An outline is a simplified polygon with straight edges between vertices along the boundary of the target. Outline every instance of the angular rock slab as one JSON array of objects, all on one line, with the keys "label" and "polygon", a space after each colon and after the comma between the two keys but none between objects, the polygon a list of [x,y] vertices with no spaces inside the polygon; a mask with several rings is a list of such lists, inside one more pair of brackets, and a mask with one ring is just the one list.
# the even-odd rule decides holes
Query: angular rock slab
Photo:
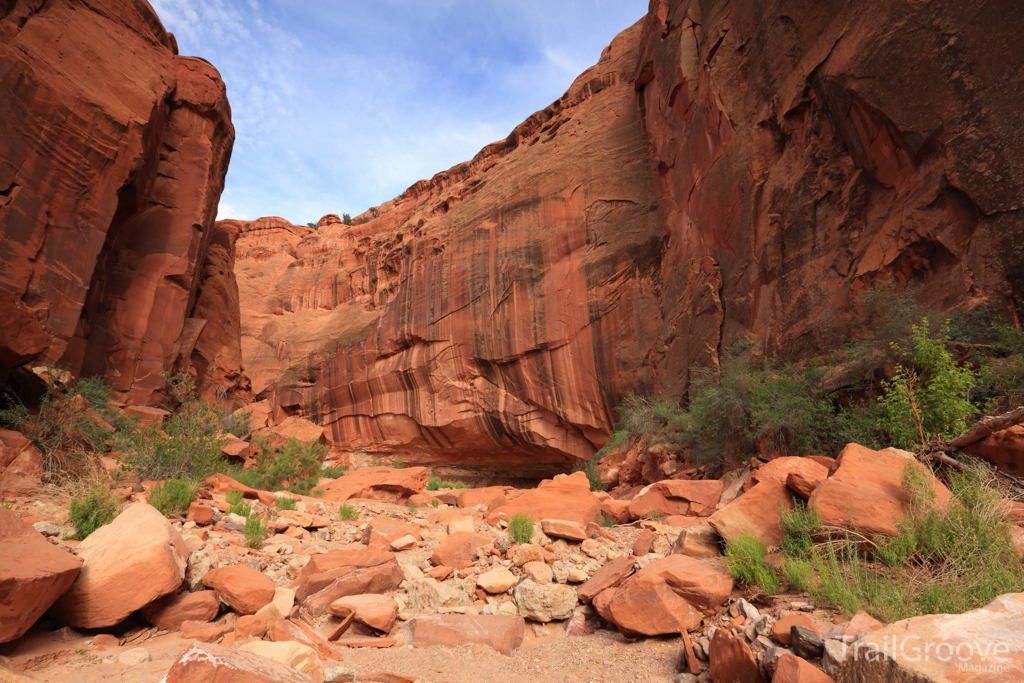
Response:
[{"label": "angular rock slab", "polygon": [[473,615],[447,614],[445,615],[418,615],[408,622],[405,627],[408,631],[413,647],[420,648],[433,646],[454,647],[469,643],[486,645],[503,654],[510,655],[522,644],[525,628],[525,620],[520,616],[497,615]]},{"label": "angular rock slab", "polygon": [[77,553],[85,562],[73,585],[55,604],[56,611],[66,624],[76,628],[102,628],[116,624],[135,611],[166,595],[176,592],[184,579],[188,551],[180,535],[160,512],[146,503],[133,503],[109,524],[95,531],[78,546]]},{"label": "angular rock slab", "polygon": [[382,593],[398,588],[404,579],[404,574],[393,553],[373,550],[337,550],[312,557],[305,567],[300,570],[292,586],[297,600],[315,616],[324,615],[333,601],[345,596],[372,593]]},{"label": "angular rock slab", "polygon": [[21,433],[0,428],[0,498],[21,495],[31,495],[41,485],[44,472],[42,455],[36,447]]},{"label": "angular rock slab", "polygon": [[710,666],[709,672],[712,680],[718,683],[765,683],[754,655],[744,638],[736,635],[724,628],[719,628],[711,640],[708,654]]},{"label": "angular rock slab", "polygon": [[584,603],[589,603],[604,590],[615,587],[621,584],[623,580],[633,572],[635,560],[629,556],[623,556],[607,563],[599,569],[582,585],[577,590],[579,600]]},{"label": "angular rock slab", "polygon": [[12,641],[24,634],[32,625],[74,582],[83,564],[83,560],[54,546],[32,527],[23,521],[12,511],[0,507],[0,643]]},{"label": "angular rock slab", "polygon": [[214,590],[205,590],[196,592],[165,596],[145,607],[142,611],[144,618],[152,624],[160,629],[168,631],[178,631],[184,621],[189,620],[200,622],[210,622],[218,615],[220,603]]},{"label": "angular rock slab", "polygon": [[489,545],[493,543],[493,539],[485,535],[472,532],[459,531],[449,535],[435,547],[429,561],[435,566],[445,566],[456,568],[461,561],[473,561],[477,556],[477,551],[480,547]]},{"label": "angular rock slab", "polygon": [[211,644],[197,642],[193,644],[172,666],[161,683],[317,683],[315,679],[279,662],[260,655],[235,649],[226,648]]},{"label": "angular rock slab", "polygon": [[350,472],[319,487],[324,490],[323,499],[338,502],[355,498],[380,500],[394,503],[422,492],[426,486],[429,476],[427,469],[423,467],[395,468],[386,467],[369,467]]},{"label": "angular rock slab", "polygon": [[772,678],[772,683],[835,683],[834,679],[817,668],[807,661],[792,654],[785,654],[778,660],[775,672]]},{"label": "angular rock slab", "polygon": [[324,673],[323,666],[315,650],[308,645],[295,641],[288,641],[272,642],[260,640],[255,640],[239,645],[237,649],[241,651],[255,654],[280,663],[308,676],[319,683],[324,683]]},{"label": "angular rock slab", "polygon": [[722,481],[716,480],[664,480],[648,486],[630,502],[628,508],[630,516],[635,519],[645,518],[652,512],[658,512],[661,516],[680,515],[706,517],[713,513],[723,491]]},{"label": "angular rock slab", "polygon": [[607,611],[608,619],[627,635],[640,634],[653,636],[691,630],[701,623],[702,614],[700,610],[706,607],[717,607],[727,600],[733,585],[732,578],[722,569],[717,569],[701,561],[682,555],[671,555],[648,565],[622,583],[602,608]]},{"label": "angular rock slab", "polygon": [[872,683],[885,680],[937,683],[997,683],[1024,680],[1024,592],[1000,596],[984,607],[958,615],[929,615],[896,622],[863,637],[848,648],[839,678],[845,683]]},{"label": "angular rock slab", "polygon": [[837,458],[829,475],[809,498],[808,505],[817,511],[823,525],[849,528],[854,526],[868,537],[880,535],[891,537],[897,535],[899,522],[905,517],[911,499],[901,485],[905,467],[917,467],[931,480],[934,487],[936,506],[940,509],[947,508],[950,496],[948,489],[931,475],[930,471],[908,454],[904,456],[893,449],[876,451],[851,443],[846,446]]},{"label": "angular rock slab", "polygon": [[792,494],[785,483],[774,478],[769,478],[759,483],[713,514],[708,520],[711,526],[727,541],[746,533],[751,534],[767,546],[778,546],[782,540],[782,534],[780,514],[781,509],[793,509]]},{"label": "angular rock slab", "polygon": [[601,502],[591,493],[589,481],[583,471],[555,479],[542,481],[537,488],[526,492],[502,506],[490,511],[487,517],[488,524],[494,524],[500,519],[510,519],[517,514],[529,514],[534,520],[547,519],[555,519],[573,521],[585,526],[589,522],[600,522]]},{"label": "angular rock slab", "polygon": [[531,579],[525,579],[516,586],[513,593],[515,602],[520,614],[525,617],[541,623],[571,618],[577,603],[577,595],[573,588],[555,583],[538,583]]},{"label": "angular rock slab", "polygon": [[203,578],[203,584],[217,592],[218,597],[241,615],[252,615],[272,601],[275,596],[275,586],[270,577],[248,566],[238,565],[212,569]]},{"label": "angular rock slab", "polygon": [[344,618],[352,614],[355,621],[385,633],[389,633],[398,615],[399,605],[393,598],[384,595],[374,594],[346,596],[332,602],[329,608],[331,614]]}]

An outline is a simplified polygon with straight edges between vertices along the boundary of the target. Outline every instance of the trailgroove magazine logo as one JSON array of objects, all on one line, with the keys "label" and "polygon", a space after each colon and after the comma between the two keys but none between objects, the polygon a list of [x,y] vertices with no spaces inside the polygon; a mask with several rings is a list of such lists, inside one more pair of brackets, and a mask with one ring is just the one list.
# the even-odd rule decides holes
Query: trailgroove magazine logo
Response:
[{"label": "trailgroove magazine logo", "polygon": [[872,639],[868,642],[861,641],[847,646],[846,659],[861,660],[872,662],[887,659],[909,662],[935,662],[955,664],[958,671],[973,673],[1001,673],[1010,671],[1011,658],[1007,657],[1013,651],[1006,641],[931,640],[915,635],[900,636],[892,635]]}]

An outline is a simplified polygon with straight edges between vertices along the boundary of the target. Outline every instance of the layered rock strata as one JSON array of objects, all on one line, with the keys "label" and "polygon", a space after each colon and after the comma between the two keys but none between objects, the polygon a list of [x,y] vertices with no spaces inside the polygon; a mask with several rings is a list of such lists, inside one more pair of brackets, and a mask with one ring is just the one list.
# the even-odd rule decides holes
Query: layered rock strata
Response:
[{"label": "layered rock strata", "polygon": [[[21,364],[65,363],[76,376],[103,375],[120,398],[135,404],[156,401],[165,384],[160,372],[188,367],[194,348],[202,355],[205,320],[192,315],[234,137],[224,83],[215,69],[202,59],[178,56],[176,44],[146,0],[96,0],[91,2],[11,0],[0,4],[0,176],[0,307],[8,324],[0,335],[0,361],[5,372]],[[217,376],[214,380],[230,385],[229,378]]]},{"label": "layered rock strata", "polygon": [[857,293],[881,281],[918,287],[922,302],[944,309],[989,306],[1011,315],[1024,294],[1024,224],[1019,211],[1024,183],[1019,98],[1024,58],[1013,42],[1024,19],[1012,3],[965,2],[741,3],[654,0],[646,18],[621,34],[560,99],[466,163],[434,176],[347,224],[326,215],[314,230],[272,217],[228,226],[236,232],[243,365],[253,379],[252,393],[272,399],[278,418],[295,413],[317,418],[338,450],[357,455],[396,455],[413,464],[462,465],[532,476],[592,455],[606,440],[621,396],[628,391],[684,397],[694,369],[714,366],[737,340],[756,341],[772,357],[799,358],[832,349],[858,324]]}]

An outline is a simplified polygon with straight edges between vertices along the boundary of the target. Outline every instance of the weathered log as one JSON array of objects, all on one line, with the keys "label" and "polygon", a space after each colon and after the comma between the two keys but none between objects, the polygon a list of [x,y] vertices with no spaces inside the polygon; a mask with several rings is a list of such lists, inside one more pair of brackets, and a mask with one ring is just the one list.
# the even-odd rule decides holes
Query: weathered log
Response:
[{"label": "weathered log", "polygon": [[958,450],[982,440],[995,432],[1005,429],[1024,422],[1024,407],[1020,407],[998,416],[988,416],[981,419],[968,431],[943,445],[941,450]]}]

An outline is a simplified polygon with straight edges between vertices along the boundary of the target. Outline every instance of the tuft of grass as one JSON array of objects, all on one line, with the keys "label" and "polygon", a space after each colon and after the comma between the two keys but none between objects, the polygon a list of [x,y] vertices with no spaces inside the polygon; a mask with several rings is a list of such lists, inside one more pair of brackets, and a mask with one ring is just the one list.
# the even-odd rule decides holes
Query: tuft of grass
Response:
[{"label": "tuft of grass", "polygon": [[780,510],[780,517],[783,536],[783,540],[780,548],[786,557],[796,559],[805,558],[814,544],[814,536],[820,533],[821,523],[819,516],[813,509],[809,509],[803,501],[796,500],[791,510],[784,507]]},{"label": "tuft of grass", "polygon": [[647,519],[651,521],[660,523],[662,519],[662,516],[660,512],[656,510],[651,510],[647,515]]},{"label": "tuft of grass", "polygon": [[342,520],[349,521],[356,521],[359,517],[358,511],[354,507],[346,503],[339,506],[339,515]]},{"label": "tuft of grass", "polygon": [[183,516],[188,512],[189,504],[198,496],[199,486],[190,481],[179,479],[169,479],[156,486],[151,493],[149,503],[166,516],[176,515]]},{"label": "tuft of grass", "polygon": [[513,541],[523,544],[529,543],[534,531],[534,521],[531,515],[520,513],[512,516],[508,523],[508,532]]},{"label": "tuft of grass", "polygon": [[433,507],[437,508],[439,505],[439,500],[435,498],[436,499],[432,499],[431,504]]},{"label": "tuft of grass", "polygon": [[804,559],[788,557],[784,557],[780,566],[783,576],[793,589],[801,591],[811,591],[815,585],[814,567],[810,561]]},{"label": "tuft of grass", "polygon": [[71,501],[69,512],[69,519],[78,531],[74,539],[81,540],[86,538],[96,530],[112,521],[118,514],[120,507],[120,503],[113,494],[106,489],[102,484],[95,484],[85,492],[77,494]]},{"label": "tuft of grass", "polygon": [[279,496],[275,498],[275,508],[278,510],[295,510],[297,505],[297,500],[291,497]]},{"label": "tuft of grass", "polygon": [[404,469],[406,466],[404,462],[400,459],[396,458],[392,462],[392,468],[397,469]]},{"label": "tuft of grass", "polygon": [[320,478],[332,479],[336,479],[344,475],[349,469],[347,466],[340,466],[336,467],[325,467],[321,469],[319,474]]},{"label": "tuft of grass", "polygon": [[323,497],[325,494],[325,490],[320,488],[315,488],[310,491],[310,495],[316,497]]},{"label": "tuft of grass", "polygon": [[0,508],[10,510],[14,508],[14,503],[10,501],[3,501],[1,502],[0,503]]},{"label": "tuft of grass", "polygon": [[238,490],[228,490],[225,495],[226,502],[230,505],[236,505],[242,502],[243,498],[243,492]]},{"label": "tuft of grass", "polygon": [[778,578],[773,568],[766,563],[767,549],[761,541],[751,534],[744,533],[734,538],[726,544],[725,563],[728,571],[735,578],[751,585],[756,585],[766,594],[771,595],[778,594],[780,590]]},{"label": "tuft of grass", "polygon": [[467,489],[471,487],[461,482],[443,481],[436,477],[431,477],[428,481],[426,487],[427,491],[435,491],[441,489]]},{"label": "tuft of grass", "polygon": [[248,516],[243,530],[243,534],[249,547],[254,549],[260,547],[266,535],[266,526],[262,521],[258,515],[253,514]]},{"label": "tuft of grass", "polygon": [[601,519],[600,526],[607,528],[615,527],[617,524],[616,520],[610,516],[606,513],[602,511],[601,515]]}]

